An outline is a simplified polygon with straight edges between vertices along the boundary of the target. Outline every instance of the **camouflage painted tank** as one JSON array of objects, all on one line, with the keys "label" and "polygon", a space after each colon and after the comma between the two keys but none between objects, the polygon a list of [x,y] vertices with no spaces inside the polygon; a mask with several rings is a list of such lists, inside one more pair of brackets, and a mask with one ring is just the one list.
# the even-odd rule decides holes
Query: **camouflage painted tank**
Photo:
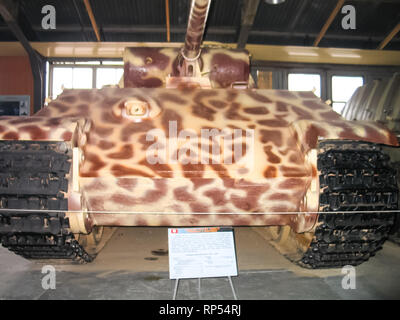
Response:
[{"label": "camouflage painted tank", "polygon": [[0,117],[1,225],[2,244],[24,257],[33,259],[66,258],[81,262],[90,262],[98,252],[103,226],[274,226],[280,244],[290,244],[284,253],[292,260],[306,267],[328,267],[362,263],[382,246],[393,223],[398,197],[396,175],[381,145],[397,146],[396,137],[382,126],[371,122],[353,122],[345,120],[312,93],[254,89],[249,76],[249,55],[244,51],[200,47],[209,0],[193,1],[185,44],[181,50],[166,48],[128,48],[125,53],[124,88],[106,88],[99,90],[65,90],[58,98],[32,117]]}]

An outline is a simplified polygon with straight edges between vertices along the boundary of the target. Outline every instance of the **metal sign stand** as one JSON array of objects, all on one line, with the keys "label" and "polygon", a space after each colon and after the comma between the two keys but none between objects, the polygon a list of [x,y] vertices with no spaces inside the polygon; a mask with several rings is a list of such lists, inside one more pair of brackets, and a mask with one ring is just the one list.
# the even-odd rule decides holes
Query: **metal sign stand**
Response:
[{"label": "metal sign stand", "polygon": [[[227,276],[233,294],[234,300],[238,300],[233,284],[231,276]],[[180,278],[176,279],[175,284],[173,296],[173,300],[176,300],[178,289]],[[199,299],[201,299],[201,278],[198,278],[198,291]]]}]

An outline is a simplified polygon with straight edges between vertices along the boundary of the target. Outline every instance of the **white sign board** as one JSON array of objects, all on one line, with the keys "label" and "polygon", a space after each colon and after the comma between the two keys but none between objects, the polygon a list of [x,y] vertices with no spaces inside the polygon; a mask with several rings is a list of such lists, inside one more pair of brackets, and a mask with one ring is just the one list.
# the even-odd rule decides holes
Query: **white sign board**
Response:
[{"label": "white sign board", "polygon": [[201,278],[208,277],[216,277],[237,276],[237,266],[234,239],[232,228],[205,227],[207,228],[172,228],[168,229],[169,263],[170,279]]}]

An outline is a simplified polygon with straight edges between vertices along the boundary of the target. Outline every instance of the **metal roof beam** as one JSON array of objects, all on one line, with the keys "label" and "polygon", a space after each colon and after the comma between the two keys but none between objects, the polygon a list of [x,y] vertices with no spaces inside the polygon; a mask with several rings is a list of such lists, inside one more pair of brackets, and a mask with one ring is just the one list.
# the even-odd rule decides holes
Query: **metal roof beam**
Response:
[{"label": "metal roof beam", "polygon": [[400,30],[400,21],[394,28],[385,38],[379,45],[377,49],[382,50],[396,35]]},{"label": "metal roof beam", "polygon": [[76,1],[78,0],[72,0],[73,5],[78,17],[79,22],[81,27],[81,30],[83,34],[86,41],[88,41],[88,38],[85,32],[84,31],[84,25],[82,16],[77,3]]},{"label": "metal roof beam", "polygon": [[169,4],[169,0],[165,0],[165,6],[166,22],[166,26],[167,38],[167,42],[170,42],[170,19]]},{"label": "metal roof beam", "polygon": [[238,37],[237,48],[244,48],[247,42],[252,26],[253,26],[257,11],[259,6],[260,0],[245,0],[243,7],[242,6],[241,24]]},{"label": "metal roof beam", "polygon": [[318,46],[318,45],[330,26],[334,19],[345,2],[345,0],[338,0],[336,5],[321,30],[314,42],[313,45],[314,47]]},{"label": "metal roof beam", "polygon": [[303,0],[294,18],[289,25],[288,31],[289,30],[290,32],[294,31],[297,24],[300,18],[303,14],[306,8],[309,3],[309,0]]},{"label": "metal roof beam", "polygon": [[98,26],[91,6],[89,0],[83,0],[85,7],[89,17],[94,31],[96,36],[97,41],[100,42],[101,40],[101,38]]}]

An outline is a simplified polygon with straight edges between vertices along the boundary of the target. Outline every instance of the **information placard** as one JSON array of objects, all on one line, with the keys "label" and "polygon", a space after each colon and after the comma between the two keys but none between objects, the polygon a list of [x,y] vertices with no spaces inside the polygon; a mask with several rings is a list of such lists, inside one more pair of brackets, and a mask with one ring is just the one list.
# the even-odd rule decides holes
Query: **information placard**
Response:
[{"label": "information placard", "polygon": [[232,228],[209,227],[203,228],[172,228],[168,229],[169,263],[170,279],[201,278],[210,277],[216,277],[237,276],[237,266],[233,230]]}]

